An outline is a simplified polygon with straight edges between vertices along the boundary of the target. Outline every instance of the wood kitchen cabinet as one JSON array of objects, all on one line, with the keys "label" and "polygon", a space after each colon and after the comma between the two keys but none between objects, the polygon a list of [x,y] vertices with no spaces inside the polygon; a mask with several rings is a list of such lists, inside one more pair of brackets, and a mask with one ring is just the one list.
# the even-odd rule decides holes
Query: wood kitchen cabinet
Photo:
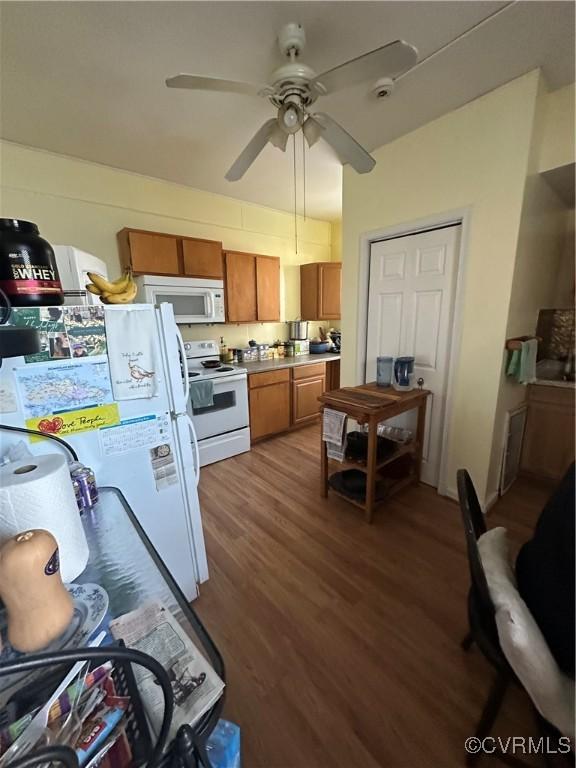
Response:
[{"label": "wood kitchen cabinet", "polygon": [[185,276],[190,277],[213,279],[223,279],[224,275],[224,269],[222,247],[222,242],[208,240],[188,238],[182,238],[183,272]]},{"label": "wood kitchen cabinet", "polygon": [[117,234],[122,269],[131,269],[134,275],[145,274],[154,274],[167,276],[180,275],[181,271],[180,249],[178,237],[166,234],[128,229],[123,229]]},{"label": "wood kitchen cabinet", "polygon": [[257,304],[257,317],[258,321],[269,321],[278,322],[280,319],[280,262],[279,258],[264,256],[256,256],[256,282]]},{"label": "wood kitchen cabinet", "polygon": [[252,441],[288,430],[290,426],[291,409],[290,402],[290,369],[280,369],[282,370],[251,374],[248,377],[250,416],[250,428]]},{"label": "wood kitchen cabinet", "polygon": [[126,228],[117,233],[121,264],[124,269],[131,269],[135,275],[145,274],[204,278],[211,279],[222,279],[224,272],[221,242],[180,236],[164,233]]},{"label": "wood kitchen cabinet", "polygon": [[327,363],[321,362],[252,374],[248,375],[251,441],[254,442],[265,437],[269,437],[312,422],[317,418],[320,410],[319,396],[326,390]]},{"label": "wood kitchen cabinet", "polygon": [[292,394],[292,425],[298,425],[308,423],[315,420],[320,410],[320,403],[318,399],[324,392],[326,388],[326,363],[302,365],[293,369]]},{"label": "wood kitchen cabinet", "polygon": [[325,320],[339,320],[341,316],[341,262],[316,262],[309,264],[301,265],[300,269],[301,291],[301,317],[306,320],[320,319]]},{"label": "wood kitchen cabinet", "polygon": [[226,319],[230,322],[255,322],[257,318],[256,267],[256,259],[253,254],[236,252],[224,252],[225,276]]},{"label": "wood kitchen cabinet", "polygon": [[262,322],[267,321],[278,322],[280,318],[280,258],[241,252],[226,251],[224,255],[225,274],[226,318],[228,322]]},{"label": "wood kitchen cabinet", "polygon": [[555,480],[560,480],[575,457],[574,425],[575,409],[575,387],[558,387],[532,384],[528,386],[528,407],[526,427],[522,448],[521,467],[522,471],[533,475]]},{"label": "wood kitchen cabinet", "polygon": [[326,362],[326,391],[331,391],[340,388],[340,372],[341,368],[339,359]]}]

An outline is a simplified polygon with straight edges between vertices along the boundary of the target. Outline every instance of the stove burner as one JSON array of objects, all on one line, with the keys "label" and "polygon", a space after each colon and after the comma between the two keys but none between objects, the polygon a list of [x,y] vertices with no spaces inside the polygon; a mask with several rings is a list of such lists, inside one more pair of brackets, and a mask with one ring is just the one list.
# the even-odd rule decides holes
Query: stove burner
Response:
[{"label": "stove burner", "polygon": [[218,368],[215,370],[218,372],[225,372],[232,371],[235,369],[231,366],[222,366]]},{"label": "stove burner", "polygon": [[189,378],[190,378],[202,375],[198,372],[195,372],[193,371],[188,373]]}]

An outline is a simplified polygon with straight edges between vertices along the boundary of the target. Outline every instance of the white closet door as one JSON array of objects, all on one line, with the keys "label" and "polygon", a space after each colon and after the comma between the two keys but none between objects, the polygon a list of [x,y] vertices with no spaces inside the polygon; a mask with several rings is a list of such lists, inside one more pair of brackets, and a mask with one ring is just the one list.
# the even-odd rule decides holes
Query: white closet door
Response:
[{"label": "white closet door", "polygon": [[460,234],[460,224],[431,231],[396,238],[371,244],[366,367],[366,382],[374,381],[376,377],[376,357],[381,356],[415,356],[415,379],[424,378],[424,387],[433,393],[428,399],[427,420],[423,451],[422,481],[437,487],[445,406]]}]

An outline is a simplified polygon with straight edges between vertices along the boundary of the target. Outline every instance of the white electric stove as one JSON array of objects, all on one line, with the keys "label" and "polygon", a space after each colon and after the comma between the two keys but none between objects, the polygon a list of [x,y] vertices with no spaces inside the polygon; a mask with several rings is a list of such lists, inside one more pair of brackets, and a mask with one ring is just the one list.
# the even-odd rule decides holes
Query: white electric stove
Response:
[{"label": "white electric stove", "polygon": [[[202,363],[219,363],[219,347],[216,341],[184,342],[189,385],[192,391],[188,401],[188,412],[192,419],[197,434],[200,456],[200,465],[204,466],[240,453],[250,450],[250,438],[247,381],[247,369],[225,363],[211,368],[204,367]],[[196,407],[193,402],[193,386],[195,381],[211,380],[213,388],[213,404],[205,407]]]}]

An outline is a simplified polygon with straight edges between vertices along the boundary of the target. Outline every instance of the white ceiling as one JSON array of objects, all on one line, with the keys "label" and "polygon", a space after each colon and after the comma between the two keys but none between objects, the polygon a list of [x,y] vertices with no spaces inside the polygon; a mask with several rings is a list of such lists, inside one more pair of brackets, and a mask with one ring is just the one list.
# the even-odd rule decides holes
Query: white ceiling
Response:
[{"label": "white ceiling", "polygon": [[[319,72],[400,37],[418,46],[421,61],[500,9],[497,15],[401,78],[390,100],[372,101],[363,85],[324,98],[318,103],[369,149],[373,149],[534,68],[542,66],[552,90],[574,80],[574,4],[570,2],[477,2],[473,0],[426,2],[243,2],[164,2],[2,2],[1,7],[1,136],[10,140],[286,210],[293,209],[292,156],[269,146],[242,180],[232,184],[224,180],[226,170],[259,126],[274,113],[266,100],[247,96],[167,90],[164,79],[181,71],[262,82],[281,61],[275,41],[276,32],[286,22],[296,20],[305,25],[309,44],[301,58]],[[307,210],[310,215],[332,219],[340,215],[341,167],[329,148],[320,141],[307,154]]]}]

